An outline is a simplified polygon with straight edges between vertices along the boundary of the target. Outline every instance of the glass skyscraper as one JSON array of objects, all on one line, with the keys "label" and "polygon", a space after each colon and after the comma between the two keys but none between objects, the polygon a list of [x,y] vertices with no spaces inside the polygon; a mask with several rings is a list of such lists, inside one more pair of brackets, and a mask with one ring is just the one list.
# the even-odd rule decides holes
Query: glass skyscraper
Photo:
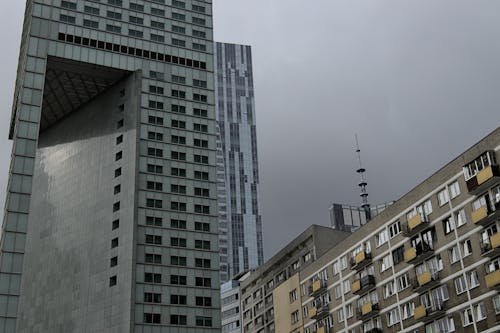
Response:
[{"label": "glass skyscraper", "polygon": [[256,131],[256,126],[251,46],[222,43],[215,43],[215,67],[216,87],[215,100],[218,132],[217,155],[217,188],[219,209],[221,265],[221,281],[226,281],[237,274],[249,269],[263,265],[262,221],[259,195],[260,191]]},{"label": "glass skyscraper", "polygon": [[220,332],[219,252],[216,162],[216,128],[212,18],[212,0],[27,0],[9,137],[13,144],[0,255],[0,332]]}]

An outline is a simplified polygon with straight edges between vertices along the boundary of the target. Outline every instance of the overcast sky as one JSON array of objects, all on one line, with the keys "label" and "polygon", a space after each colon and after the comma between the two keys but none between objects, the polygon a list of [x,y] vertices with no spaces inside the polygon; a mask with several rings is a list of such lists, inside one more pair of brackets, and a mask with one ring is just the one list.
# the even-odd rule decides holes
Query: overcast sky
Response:
[{"label": "overcast sky", "polygon": [[[357,165],[354,149],[354,133],[358,133],[362,151],[362,159],[367,169],[369,201],[373,204],[398,198],[491,131],[500,125],[500,1],[418,0],[399,1],[371,0],[311,0],[214,0],[215,40],[246,44],[253,46],[253,54],[263,213],[265,255],[269,257],[312,223],[328,225],[328,208],[331,202],[359,203],[358,176],[354,171]],[[4,48],[0,60],[0,132],[0,202],[3,206],[10,149],[7,138],[24,5],[24,0],[11,1],[0,12],[0,36]]]}]

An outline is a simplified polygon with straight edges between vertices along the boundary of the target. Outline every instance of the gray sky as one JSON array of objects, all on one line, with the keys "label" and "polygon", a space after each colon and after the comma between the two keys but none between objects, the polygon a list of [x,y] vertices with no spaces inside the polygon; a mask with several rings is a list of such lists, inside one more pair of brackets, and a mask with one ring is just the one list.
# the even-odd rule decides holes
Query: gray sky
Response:
[{"label": "gray sky", "polygon": [[[398,198],[495,128],[500,124],[500,1],[423,0],[393,1],[377,0],[310,0],[214,0],[215,40],[253,45],[253,54],[262,194],[265,252],[267,258],[312,223],[328,225],[328,208],[331,202],[359,203],[354,147],[354,132],[358,133],[365,165],[367,169],[369,201],[376,203]],[[24,6],[24,0],[11,1],[0,12],[0,37],[5,48],[0,60],[0,130],[3,135],[0,141],[0,203],[3,207],[10,148],[7,136]]]}]

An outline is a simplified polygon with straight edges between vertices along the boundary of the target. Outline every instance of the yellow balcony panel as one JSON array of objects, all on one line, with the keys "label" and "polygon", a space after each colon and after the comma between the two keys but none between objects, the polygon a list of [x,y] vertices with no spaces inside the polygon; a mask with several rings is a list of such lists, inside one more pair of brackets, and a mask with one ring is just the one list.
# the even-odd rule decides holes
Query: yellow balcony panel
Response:
[{"label": "yellow balcony panel", "polygon": [[478,209],[473,211],[472,212],[471,214],[473,223],[477,223],[481,220],[487,216],[487,208],[486,206],[482,206]]},{"label": "yellow balcony panel", "polygon": [[354,293],[360,290],[361,289],[361,285],[360,280],[356,280],[352,283],[351,287],[351,291]]},{"label": "yellow balcony panel", "polygon": [[362,315],[365,315],[370,313],[371,311],[372,313],[372,304],[373,303],[369,302],[364,304],[363,303],[361,311]]},{"label": "yellow balcony panel", "polygon": [[411,218],[408,222],[408,228],[411,230],[415,229],[418,226],[422,223],[422,219],[420,214],[418,212],[416,215]]},{"label": "yellow balcony panel", "polygon": [[325,327],[323,326],[322,326],[318,328],[316,332],[317,333],[326,333]]},{"label": "yellow balcony panel", "polygon": [[358,264],[360,263],[366,259],[366,255],[365,251],[363,251],[359,253],[355,256],[355,263]]},{"label": "yellow balcony panel", "polygon": [[417,320],[418,320],[426,316],[426,310],[424,306],[423,305],[419,305],[421,306],[415,307],[414,312],[414,319]]},{"label": "yellow balcony panel", "polygon": [[477,183],[479,185],[480,185],[492,178],[493,178],[493,170],[491,166],[488,166],[488,167],[482,170],[476,175]]},{"label": "yellow balcony panel", "polygon": [[311,319],[315,317],[317,313],[317,311],[316,307],[313,307],[309,309],[308,312],[309,318],[311,318]]},{"label": "yellow balcony panel", "polygon": [[313,282],[312,287],[312,291],[315,292],[321,289],[321,281],[319,280],[315,280],[317,281]]},{"label": "yellow balcony panel", "polygon": [[417,279],[419,286],[422,286],[428,283],[432,280],[431,273],[427,271],[417,276]]},{"label": "yellow balcony panel", "polygon": [[404,254],[404,258],[405,262],[408,262],[416,258],[416,248],[412,247],[408,248],[410,249],[405,250]]},{"label": "yellow balcony panel", "polygon": [[500,233],[496,233],[490,237],[490,243],[492,248],[494,249],[500,247]]},{"label": "yellow balcony panel", "polygon": [[500,284],[500,270],[496,270],[498,271],[495,271],[486,275],[485,277],[486,285],[489,288],[494,287]]}]

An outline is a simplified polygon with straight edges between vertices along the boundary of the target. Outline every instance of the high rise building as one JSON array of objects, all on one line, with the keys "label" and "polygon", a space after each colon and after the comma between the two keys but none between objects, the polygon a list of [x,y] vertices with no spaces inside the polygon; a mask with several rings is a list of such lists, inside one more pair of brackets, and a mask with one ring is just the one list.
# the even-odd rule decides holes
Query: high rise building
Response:
[{"label": "high rise building", "polygon": [[259,196],[260,188],[257,147],[251,47],[249,46],[221,43],[215,43],[215,102],[217,117],[218,134],[217,167],[217,187],[220,225],[221,281],[226,281],[238,273],[263,265],[262,221]]},{"label": "high rise building", "polygon": [[[244,281],[255,281],[255,286],[249,290],[242,286],[241,306],[243,332],[263,332],[261,313],[273,314],[274,327],[265,326],[264,332],[331,333],[335,332],[356,333],[405,332],[411,333],[450,332],[500,332],[500,297],[500,167],[498,162],[500,155],[500,127],[418,185],[356,231],[327,250],[308,266],[290,274],[288,281],[274,288],[272,307],[261,303],[266,284],[275,277],[275,272],[266,272],[257,278],[251,275]],[[300,256],[291,254],[287,261],[299,260]]]},{"label": "high rise building", "polygon": [[0,255],[0,332],[220,332],[220,298],[217,197],[216,192],[216,126],[214,102],[212,7],[210,0],[52,0],[27,0],[9,137],[13,144]]}]

